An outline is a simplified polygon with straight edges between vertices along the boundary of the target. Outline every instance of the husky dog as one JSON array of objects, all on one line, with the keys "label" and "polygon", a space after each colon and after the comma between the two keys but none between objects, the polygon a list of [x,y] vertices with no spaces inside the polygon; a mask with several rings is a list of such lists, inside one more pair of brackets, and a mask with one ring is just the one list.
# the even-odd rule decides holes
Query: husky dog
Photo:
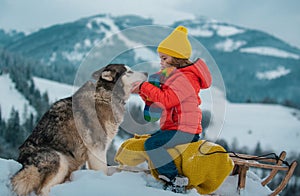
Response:
[{"label": "husky dog", "polygon": [[86,163],[88,169],[107,171],[106,154],[108,148],[111,142],[117,133],[118,128],[123,119],[125,108],[125,101],[129,98],[132,85],[139,81],[145,81],[147,78],[147,74],[133,71],[128,67],[122,64],[111,64],[93,73],[93,77],[97,82],[88,81],[70,97],[62,99],[53,104],[48,111],[44,114],[31,134],[23,144],[19,148],[20,152],[18,160],[23,166],[12,178],[11,181],[13,190],[19,195],[28,195],[33,191],[39,195],[48,195],[52,186],[68,180],[72,172],[79,169]]}]

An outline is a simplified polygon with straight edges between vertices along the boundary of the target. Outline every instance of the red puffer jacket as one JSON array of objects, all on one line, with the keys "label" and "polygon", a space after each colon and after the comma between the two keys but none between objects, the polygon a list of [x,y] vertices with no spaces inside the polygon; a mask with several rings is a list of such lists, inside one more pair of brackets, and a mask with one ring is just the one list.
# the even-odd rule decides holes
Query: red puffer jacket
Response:
[{"label": "red puffer jacket", "polygon": [[194,134],[198,134],[202,132],[201,120],[202,118],[202,113],[199,107],[201,100],[199,96],[200,89],[205,89],[210,87],[212,80],[210,72],[206,64],[202,60],[198,59],[194,64],[184,67],[177,69],[161,86],[161,88],[156,87],[148,82],[144,82],[140,87],[140,96],[145,100],[147,99],[157,103],[163,110],[162,115],[160,120],[160,124],[161,130],[178,130]]}]

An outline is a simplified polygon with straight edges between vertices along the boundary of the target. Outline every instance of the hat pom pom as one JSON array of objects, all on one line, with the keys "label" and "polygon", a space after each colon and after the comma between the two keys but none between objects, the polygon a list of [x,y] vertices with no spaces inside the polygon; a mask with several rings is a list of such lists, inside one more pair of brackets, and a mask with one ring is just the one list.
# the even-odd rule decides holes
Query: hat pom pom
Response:
[{"label": "hat pom pom", "polygon": [[182,26],[179,26],[174,30],[179,31],[180,31],[186,34],[188,34],[188,29],[186,27]]}]

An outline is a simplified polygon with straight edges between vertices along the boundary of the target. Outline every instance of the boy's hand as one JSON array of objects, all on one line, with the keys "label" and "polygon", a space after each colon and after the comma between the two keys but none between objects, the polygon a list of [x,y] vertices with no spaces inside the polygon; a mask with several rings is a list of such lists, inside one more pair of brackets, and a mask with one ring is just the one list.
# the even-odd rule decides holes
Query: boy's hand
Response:
[{"label": "boy's hand", "polygon": [[140,90],[140,85],[144,82],[139,81],[137,82],[135,82],[132,84],[131,93],[136,94],[138,94]]}]

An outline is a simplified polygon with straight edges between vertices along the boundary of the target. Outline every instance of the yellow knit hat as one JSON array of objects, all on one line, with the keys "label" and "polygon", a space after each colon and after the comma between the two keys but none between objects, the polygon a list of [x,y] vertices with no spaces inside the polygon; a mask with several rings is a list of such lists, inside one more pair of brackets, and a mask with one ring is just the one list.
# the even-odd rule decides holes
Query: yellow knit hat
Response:
[{"label": "yellow knit hat", "polygon": [[157,49],[157,51],[168,55],[174,57],[178,58],[189,59],[191,55],[192,49],[191,45],[188,39],[188,31],[186,27],[182,26],[178,26],[171,34],[160,43]]}]

